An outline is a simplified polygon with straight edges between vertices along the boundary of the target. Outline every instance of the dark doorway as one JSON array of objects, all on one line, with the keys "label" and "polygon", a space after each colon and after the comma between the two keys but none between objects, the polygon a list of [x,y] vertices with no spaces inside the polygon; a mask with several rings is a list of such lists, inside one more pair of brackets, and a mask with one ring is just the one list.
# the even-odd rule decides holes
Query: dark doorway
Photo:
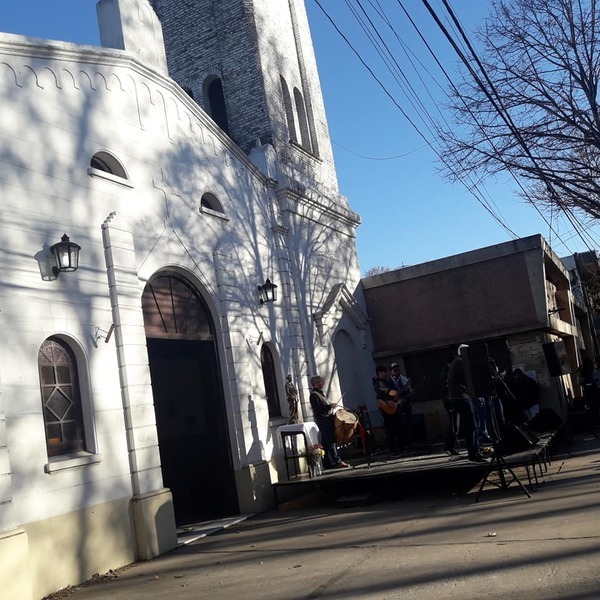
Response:
[{"label": "dark doorway", "polygon": [[172,490],[177,524],[182,524],[239,513],[220,374],[214,339],[212,319],[203,299],[184,279],[174,275],[155,278],[147,285],[143,299],[148,351],[164,485]]}]

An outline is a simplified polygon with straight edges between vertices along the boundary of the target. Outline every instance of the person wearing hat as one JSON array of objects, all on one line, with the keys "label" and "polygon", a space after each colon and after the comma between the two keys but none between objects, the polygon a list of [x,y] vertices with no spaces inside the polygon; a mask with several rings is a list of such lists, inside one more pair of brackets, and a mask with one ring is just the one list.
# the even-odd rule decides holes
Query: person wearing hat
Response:
[{"label": "person wearing hat", "polygon": [[398,456],[406,447],[406,440],[404,436],[403,417],[400,408],[400,400],[398,397],[398,393],[390,376],[388,368],[379,364],[376,368],[376,376],[373,380],[373,386],[377,400],[377,405],[382,416],[386,439],[391,456],[394,457]]},{"label": "person wearing hat", "polygon": [[462,423],[468,457],[471,462],[487,462],[479,453],[477,437],[477,429],[471,400],[467,393],[465,373],[461,352],[467,349],[469,345],[461,344],[458,348],[457,354],[450,363],[448,368],[447,379],[448,398],[446,406],[449,413],[454,412],[444,447],[445,451],[453,456],[458,454],[455,448],[460,424]]}]

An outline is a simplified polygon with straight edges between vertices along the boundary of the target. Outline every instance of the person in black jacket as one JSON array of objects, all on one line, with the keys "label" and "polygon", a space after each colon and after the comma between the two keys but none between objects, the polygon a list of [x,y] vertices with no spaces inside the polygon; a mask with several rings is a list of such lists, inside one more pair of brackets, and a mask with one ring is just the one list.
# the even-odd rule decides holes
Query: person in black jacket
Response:
[{"label": "person in black jacket", "polygon": [[446,439],[445,450],[450,454],[457,454],[454,446],[457,438],[459,425],[462,424],[466,447],[469,460],[475,462],[487,462],[479,453],[479,447],[476,432],[476,424],[470,397],[468,396],[463,361],[460,353],[462,349],[469,346],[460,344],[457,354],[449,365],[447,375],[447,384],[448,396],[446,407],[449,412],[453,411],[451,426]]},{"label": "person in black jacket", "polygon": [[525,374],[521,368],[516,368],[507,382],[508,387],[512,394],[512,398],[507,402],[509,415],[508,420],[517,425],[528,421],[539,412],[539,403],[540,391],[539,384],[531,377]]},{"label": "person in black jacket", "polygon": [[323,391],[324,381],[322,377],[317,375],[311,378],[311,382],[312,390],[310,394],[310,401],[316,423],[319,429],[325,454],[323,461],[324,468],[348,468],[350,465],[341,460],[338,454],[333,419],[333,409],[336,406],[328,401]]}]

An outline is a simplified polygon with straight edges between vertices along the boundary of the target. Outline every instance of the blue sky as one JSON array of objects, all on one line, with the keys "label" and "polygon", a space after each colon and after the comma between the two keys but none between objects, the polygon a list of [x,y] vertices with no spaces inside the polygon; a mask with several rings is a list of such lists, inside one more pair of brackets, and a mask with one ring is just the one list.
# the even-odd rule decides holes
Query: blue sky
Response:
[{"label": "blue sky", "polygon": [[[462,185],[446,183],[438,172],[435,154],[385,93],[332,26],[314,0],[306,0],[318,62],[341,191],[349,200],[351,207],[362,216],[362,223],[357,233],[359,259],[362,272],[374,266],[394,267],[415,264],[510,240],[512,236],[503,229]],[[95,0],[21,0],[17,2],[2,2],[0,8],[0,31],[94,45],[99,45]],[[507,176],[485,186],[496,208],[518,237],[541,233],[560,256],[590,249],[565,219],[547,216],[545,220],[514,192],[516,183]],[[411,56],[420,62],[419,68],[424,86],[403,55],[397,56],[419,96],[432,112],[444,101],[443,94],[426,73],[434,74],[435,67],[424,46],[405,17],[397,11],[393,22]],[[319,0],[380,79],[389,87],[405,113],[418,125],[418,117],[403,94],[382,70],[343,0]],[[419,0],[403,0],[406,8],[447,69],[453,72],[456,62],[453,53]],[[489,0],[455,0],[450,2],[467,32],[482,22],[488,12]],[[594,240],[600,238],[600,228],[587,228]],[[391,14],[396,2],[379,0]],[[439,0],[431,0],[432,5],[442,14]],[[600,242],[591,245],[595,250]]]}]

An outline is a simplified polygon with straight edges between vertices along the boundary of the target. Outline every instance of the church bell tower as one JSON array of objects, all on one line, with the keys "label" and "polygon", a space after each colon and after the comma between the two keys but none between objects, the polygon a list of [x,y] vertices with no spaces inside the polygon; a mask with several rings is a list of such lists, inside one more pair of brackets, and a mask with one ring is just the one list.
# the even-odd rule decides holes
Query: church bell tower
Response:
[{"label": "church bell tower", "polygon": [[232,140],[249,155],[258,148],[268,145],[273,147],[286,176],[310,188],[316,187],[328,190],[327,195],[338,196],[338,186],[324,106],[304,0],[151,0],[163,29],[169,75],[186,90]]}]

